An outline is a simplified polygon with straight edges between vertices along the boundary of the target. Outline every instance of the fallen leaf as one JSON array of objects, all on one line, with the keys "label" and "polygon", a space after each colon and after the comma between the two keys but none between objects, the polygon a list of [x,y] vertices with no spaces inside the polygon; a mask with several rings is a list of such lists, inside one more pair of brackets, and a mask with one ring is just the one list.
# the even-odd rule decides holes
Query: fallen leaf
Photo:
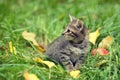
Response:
[{"label": "fallen leaf", "polygon": [[9,44],[9,48],[10,52],[15,54],[16,56],[17,52],[16,48],[12,45],[12,41],[10,41]]},{"label": "fallen leaf", "polygon": [[80,71],[78,70],[73,70],[71,71],[70,72],[70,76],[72,76],[74,78],[78,78],[80,75]]},{"label": "fallen leaf", "polygon": [[103,64],[107,63],[109,61],[107,60],[103,60],[99,62],[94,65],[96,67],[101,66]]},{"label": "fallen leaf", "polygon": [[42,45],[41,47],[40,43],[37,47],[35,44],[35,48],[36,46],[38,50],[42,52],[45,52],[46,51]]},{"label": "fallen leaf", "polygon": [[13,48],[11,40],[9,43],[9,48],[11,53],[13,53]]},{"label": "fallen leaf", "polygon": [[53,62],[49,61],[44,61],[40,58],[33,58],[34,61],[45,64],[46,65],[50,68],[52,67],[56,67],[56,66]]},{"label": "fallen leaf", "polygon": [[26,70],[23,75],[25,80],[39,80],[37,76],[34,74],[30,73],[29,74]]},{"label": "fallen leaf", "polygon": [[98,47],[101,48],[107,48],[112,44],[113,40],[114,39],[110,36],[105,37],[99,44]]},{"label": "fallen leaf", "polygon": [[[24,31],[22,33],[23,38],[29,41],[34,41],[36,36],[35,34],[30,32]],[[36,43],[36,45],[37,45],[37,44]]]},{"label": "fallen leaf", "polygon": [[36,57],[32,59],[36,62],[40,62],[41,64],[43,60],[40,58]]},{"label": "fallen leaf", "polygon": [[91,53],[93,57],[95,54],[102,55],[108,55],[109,53],[106,49],[102,48],[96,48],[92,50]]},{"label": "fallen leaf", "polygon": [[94,44],[95,46],[96,40],[100,34],[99,31],[101,28],[100,26],[96,31],[89,34],[89,41],[93,44]]},{"label": "fallen leaf", "polygon": [[13,45],[13,49],[15,56],[17,53],[17,51],[15,47]]},{"label": "fallen leaf", "polygon": [[40,52],[45,52],[45,49],[40,45],[39,45],[35,39],[36,35],[33,33],[25,31],[24,32],[23,30],[22,35],[24,39],[32,42],[33,44],[34,45],[35,45]]},{"label": "fallen leaf", "polygon": [[34,45],[38,46],[38,44],[36,40],[35,39],[36,35],[33,33],[25,31],[24,32],[23,30],[22,35],[25,40],[32,41]]},{"label": "fallen leaf", "polygon": [[46,64],[49,68],[54,67],[52,66],[56,67],[54,63],[50,61],[42,61],[42,63]]}]

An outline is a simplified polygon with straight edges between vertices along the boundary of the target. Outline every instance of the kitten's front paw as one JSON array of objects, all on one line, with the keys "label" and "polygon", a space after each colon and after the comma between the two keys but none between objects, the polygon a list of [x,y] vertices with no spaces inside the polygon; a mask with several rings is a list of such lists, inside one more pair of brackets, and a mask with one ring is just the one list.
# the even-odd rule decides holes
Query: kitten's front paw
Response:
[{"label": "kitten's front paw", "polygon": [[78,60],[75,66],[75,69],[78,70],[79,70],[82,64],[82,61],[80,60]]}]

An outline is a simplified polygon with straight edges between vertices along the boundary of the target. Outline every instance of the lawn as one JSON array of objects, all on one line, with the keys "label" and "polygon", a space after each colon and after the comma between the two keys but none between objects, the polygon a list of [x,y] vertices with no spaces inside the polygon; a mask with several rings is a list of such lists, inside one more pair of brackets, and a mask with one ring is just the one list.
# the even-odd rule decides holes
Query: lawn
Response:
[{"label": "lawn", "polygon": [[[24,79],[23,75],[26,70],[30,73],[34,74],[41,80],[119,80],[120,78],[120,24],[120,0],[0,0],[0,80],[24,80]],[[38,63],[34,61],[33,60],[34,57],[40,57],[44,60],[47,60],[46,59],[42,52],[38,51],[38,50],[32,43],[32,42],[25,40],[22,36],[22,32],[26,30],[35,34],[36,34],[36,38],[35,38],[38,42],[38,43],[42,45],[46,48],[48,44],[61,35],[65,27],[69,22],[69,13],[77,18],[83,19],[82,20],[90,32],[91,32],[95,31],[99,26],[100,28],[101,26],[100,35],[97,39],[96,44],[94,45],[90,43],[90,50],[86,59],[84,63],[80,69],[80,77],[76,79],[72,78],[59,64],[56,64],[57,68],[53,67],[49,69],[46,65]],[[92,49],[97,48],[98,44],[104,37],[108,36],[108,35],[113,37],[113,44],[106,49],[109,51],[109,55],[105,56],[96,56],[92,57],[91,55],[91,51]],[[11,53],[9,46],[10,41],[12,44],[16,49],[16,54],[14,54],[14,52]],[[102,61],[103,60],[108,60],[107,62],[99,66],[95,67],[94,65],[97,63]]]}]

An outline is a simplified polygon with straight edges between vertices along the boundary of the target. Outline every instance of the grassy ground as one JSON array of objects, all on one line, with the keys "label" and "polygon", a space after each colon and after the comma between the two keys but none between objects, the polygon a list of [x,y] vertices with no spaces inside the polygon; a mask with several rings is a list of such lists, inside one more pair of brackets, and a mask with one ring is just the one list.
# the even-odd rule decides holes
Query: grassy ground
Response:
[{"label": "grassy ground", "polygon": [[[76,80],[119,80],[120,78],[120,24],[120,1],[114,0],[107,0],[109,1],[101,0],[66,0],[68,1],[62,0],[0,0],[0,80],[24,80],[23,76],[23,72],[28,69],[28,72],[36,74],[40,79],[41,80],[74,80],[73,78],[69,76],[59,64],[57,68],[53,68],[49,69],[45,66],[40,64],[38,64],[31,59],[36,56],[41,57],[40,52],[35,49],[31,43],[27,41],[22,38],[21,33],[25,30],[35,33],[37,35],[36,40],[40,43],[45,46],[49,43],[51,42],[60,35],[64,29],[66,24],[70,21],[68,15],[71,14],[76,17],[78,18],[82,18],[85,24],[90,31],[95,31],[98,27],[102,27],[101,32],[100,30],[101,35],[100,36],[97,40],[97,44],[95,46],[91,45],[91,49],[95,48],[99,42],[103,38],[108,35],[112,36],[114,39],[113,45],[108,48],[110,55],[99,58],[97,56],[93,57],[91,55],[89,50],[89,52],[87,58],[85,62],[80,70],[81,71],[80,76],[81,77]],[[14,46],[15,46],[17,51],[17,55],[10,53],[8,44],[11,40]],[[94,67],[94,64],[97,63],[104,59],[108,60],[108,62],[107,63],[103,65],[98,67]]]}]

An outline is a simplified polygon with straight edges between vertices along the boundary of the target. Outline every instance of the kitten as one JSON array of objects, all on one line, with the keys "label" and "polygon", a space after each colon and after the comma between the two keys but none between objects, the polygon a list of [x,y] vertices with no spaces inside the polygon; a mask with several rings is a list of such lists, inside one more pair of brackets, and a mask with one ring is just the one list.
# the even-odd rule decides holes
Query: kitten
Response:
[{"label": "kitten", "polygon": [[88,44],[89,46],[87,35],[87,30],[83,23],[78,19],[74,18],[76,17],[70,16],[69,15],[70,19],[70,23],[67,26],[65,30],[60,37],[59,37],[49,45],[47,49],[45,54],[48,55],[46,56],[54,60],[55,61],[56,61],[63,65],[68,71],[75,70],[79,69],[79,68],[83,62],[87,54],[88,50]]}]

